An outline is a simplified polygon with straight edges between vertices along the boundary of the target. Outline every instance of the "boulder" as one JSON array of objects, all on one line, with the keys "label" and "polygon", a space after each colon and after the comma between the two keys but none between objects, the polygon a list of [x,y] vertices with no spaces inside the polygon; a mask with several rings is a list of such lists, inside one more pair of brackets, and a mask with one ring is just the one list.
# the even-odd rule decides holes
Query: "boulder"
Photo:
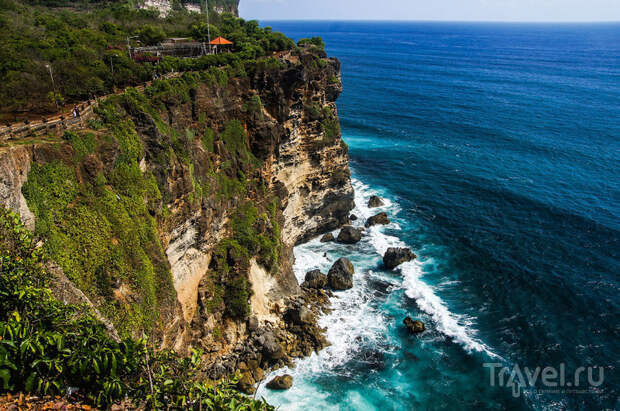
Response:
[{"label": "boulder", "polygon": [[321,243],[325,243],[334,241],[335,239],[332,233],[328,233],[324,235],[320,240]]},{"label": "boulder", "polygon": [[386,252],[383,257],[383,261],[384,265],[387,269],[392,269],[405,262],[411,261],[417,257],[409,248],[389,248]]},{"label": "boulder", "polygon": [[372,196],[371,196],[368,202],[368,206],[369,208],[373,208],[380,207],[384,205],[384,203],[381,198],[375,195],[374,195]]},{"label": "boulder", "polygon": [[261,336],[262,341],[262,353],[265,359],[270,360],[278,360],[284,357],[285,355],[284,351],[281,346],[277,341],[272,332],[267,332]]},{"label": "boulder", "polygon": [[320,272],[320,270],[313,270],[306,273],[305,280],[301,285],[304,288],[322,289],[326,287],[328,282],[328,279],[326,275]]},{"label": "boulder", "polygon": [[257,331],[259,327],[259,323],[257,317],[253,316],[249,318],[247,322],[247,328],[249,332],[255,332]]},{"label": "boulder", "polygon": [[287,322],[292,323],[298,325],[311,324],[314,322],[314,318],[312,312],[307,308],[303,305],[299,305],[301,306],[291,308],[286,312],[284,317]]},{"label": "boulder", "polygon": [[277,376],[267,383],[267,388],[274,390],[286,390],[292,387],[293,379],[291,375],[286,374],[281,376]]},{"label": "boulder", "polygon": [[237,388],[244,393],[249,395],[253,394],[256,390],[254,386],[256,382],[253,377],[249,372],[245,372],[239,380],[237,384]]},{"label": "boulder", "polygon": [[355,214],[351,214],[349,218],[351,221],[355,221],[359,219],[358,218]]},{"label": "boulder", "polygon": [[350,226],[344,226],[338,235],[337,240],[339,243],[348,244],[354,244],[360,241],[362,236],[362,232],[360,229]]},{"label": "boulder", "polygon": [[425,325],[422,321],[416,320],[414,320],[409,316],[405,318],[403,322],[410,332],[414,334],[418,334],[424,332],[425,330]]},{"label": "boulder", "polygon": [[331,288],[335,290],[345,290],[349,289],[353,287],[353,280],[354,268],[352,264],[348,259],[344,258],[339,258],[333,265],[330,269],[328,273],[328,282]]},{"label": "boulder", "polygon": [[366,221],[365,226],[366,227],[370,227],[376,225],[386,225],[390,223],[390,221],[385,212],[381,212],[376,215],[371,217]]}]

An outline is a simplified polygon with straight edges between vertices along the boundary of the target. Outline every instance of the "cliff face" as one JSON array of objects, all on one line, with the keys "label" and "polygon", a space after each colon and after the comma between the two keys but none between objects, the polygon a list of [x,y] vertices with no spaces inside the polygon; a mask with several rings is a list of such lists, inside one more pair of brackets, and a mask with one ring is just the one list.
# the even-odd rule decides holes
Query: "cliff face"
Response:
[{"label": "cliff face", "polygon": [[[231,13],[238,17],[238,8],[239,0],[209,0],[209,4],[213,9],[215,11],[220,14],[226,12]],[[162,16],[166,16],[173,8],[173,0],[144,0],[140,3],[140,7],[145,8],[153,8],[158,10]],[[205,2],[201,0],[185,0],[178,3],[190,11],[197,12],[201,12],[201,5]]]},{"label": "cliff face", "polygon": [[[323,344],[312,325],[312,343],[306,343],[304,331],[286,331],[286,309],[301,292],[292,271],[293,245],[345,223],[354,204],[346,146],[341,139],[335,102],[341,90],[339,61],[315,54],[285,55],[235,72],[220,70],[190,74],[153,85],[142,94],[133,91],[102,104],[98,110],[100,121],[65,135],[63,140],[21,142],[0,149],[0,201],[20,213],[25,222],[45,241],[45,248],[71,282],[122,332],[139,333],[146,328],[164,344],[183,352],[191,347],[204,349],[217,368],[212,374],[216,378],[239,367],[239,359],[222,364],[221,359],[240,352],[240,346],[254,335],[253,344],[268,344],[272,339],[293,355],[306,354]],[[259,355],[255,348],[246,350],[247,358],[266,368],[283,357]]]}]

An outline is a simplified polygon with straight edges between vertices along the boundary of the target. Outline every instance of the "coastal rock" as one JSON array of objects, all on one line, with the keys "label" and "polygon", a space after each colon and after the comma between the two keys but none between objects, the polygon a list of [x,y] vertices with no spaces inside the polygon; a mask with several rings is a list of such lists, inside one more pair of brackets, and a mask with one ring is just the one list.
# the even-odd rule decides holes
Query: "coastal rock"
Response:
[{"label": "coastal rock", "polygon": [[312,313],[309,309],[302,305],[301,306],[292,308],[287,311],[285,315],[285,319],[289,322],[297,325],[312,324],[314,320]]},{"label": "coastal rock", "polygon": [[422,321],[416,320],[414,320],[409,316],[405,318],[403,322],[410,332],[414,334],[418,334],[424,332],[425,330],[425,325]]},{"label": "coastal rock", "polygon": [[293,379],[291,375],[286,374],[281,376],[277,376],[267,383],[267,388],[274,390],[286,390],[292,387]]},{"label": "coastal rock", "polygon": [[305,281],[300,285],[305,288],[321,289],[327,287],[328,280],[327,276],[319,271],[321,270],[313,270],[307,273],[306,272]]},{"label": "coastal rock", "polygon": [[362,232],[360,229],[350,226],[345,226],[340,231],[337,238],[337,242],[345,244],[354,244],[360,241],[362,236]]},{"label": "coastal rock", "polygon": [[365,226],[366,228],[376,225],[386,225],[390,223],[390,221],[385,212],[381,212],[381,213],[371,217],[366,221]]},{"label": "coastal rock", "polygon": [[411,261],[417,257],[409,248],[389,248],[386,252],[383,257],[383,263],[386,269],[392,269],[405,262]]},{"label": "coastal rock", "polygon": [[247,328],[249,332],[254,332],[258,330],[259,324],[258,319],[254,316],[253,316],[249,318],[247,324]]},{"label": "coastal rock", "polygon": [[345,290],[349,289],[353,287],[353,280],[354,268],[352,264],[348,259],[344,258],[339,258],[333,265],[329,271],[328,276],[328,281],[331,288],[335,290]]},{"label": "coastal rock", "polygon": [[328,233],[324,235],[320,240],[321,243],[325,243],[334,241],[335,239],[332,233]]},{"label": "coastal rock", "polygon": [[261,336],[264,342],[262,344],[262,352],[266,360],[277,360],[282,359],[285,355],[284,351],[281,345],[277,341],[272,332],[267,332]]},{"label": "coastal rock", "polygon": [[256,390],[254,386],[256,382],[253,377],[249,372],[247,372],[242,375],[237,384],[237,388],[241,391],[246,394],[253,394]]},{"label": "coastal rock", "polygon": [[351,220],[349,221],[354,221],[358,220],[358,218],[355,214],[351,214],[349,218]]},{"label": "coastal rock", "polygon": [[368,202],[368,207],[370,208],[374,208],[383,206],[384,204],[383,200],[379,197],[375,195],[374,195],[372,196],[371,196]]}]

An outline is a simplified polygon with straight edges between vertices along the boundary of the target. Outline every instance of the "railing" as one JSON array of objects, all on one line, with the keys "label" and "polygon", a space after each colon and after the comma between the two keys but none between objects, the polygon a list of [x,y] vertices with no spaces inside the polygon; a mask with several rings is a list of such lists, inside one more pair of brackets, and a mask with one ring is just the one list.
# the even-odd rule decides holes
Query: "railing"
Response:
[{"label": "railing", "polygon": [[[51,119],[43,120],[35,122],[16,124],[6,127],[0,127],[0,143],[30,137],[42,136],[46,135],[60,137],[67,129],[78,129],[87,127],[87,121],[94,117],[94,109],[98,104],[98,102],[106,99],[111,96],[124,93],[127,89],[124,90],[106,95],[99,98],[94,101],[87,101],[76,105],[80,110],[80,117],[74,117],[69,113],[57,116]],[[152,81],[133,87],[139,91],[143,91],[146,87],[150,86]],[[181,76],[181,72],[165,74],[162,78],[171,78]]]}]

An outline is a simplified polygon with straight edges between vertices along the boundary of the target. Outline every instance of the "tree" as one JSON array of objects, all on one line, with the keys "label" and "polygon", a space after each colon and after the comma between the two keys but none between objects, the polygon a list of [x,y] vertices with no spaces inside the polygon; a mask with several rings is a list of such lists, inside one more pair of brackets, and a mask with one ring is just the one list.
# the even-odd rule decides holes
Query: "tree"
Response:
[{"label": "tree", "polygon": [[[192,25],[191,30],[191,35],[193,39],[197,41],[204,42],[208,41],[208,37],[209,31],[205,22],[202,22],[198,24]],[[212,39],[220,35],[217,27],[213,25],[209,25],[210,33]]]},{"label": "tree", "polygon": [[148,46],[157,44],[164,40],[167,36],[163,29],[159,27],[154,27],[153,25],[147,24],[143,28],[139,30],[137,34],[140,40],[143,44]]}]

